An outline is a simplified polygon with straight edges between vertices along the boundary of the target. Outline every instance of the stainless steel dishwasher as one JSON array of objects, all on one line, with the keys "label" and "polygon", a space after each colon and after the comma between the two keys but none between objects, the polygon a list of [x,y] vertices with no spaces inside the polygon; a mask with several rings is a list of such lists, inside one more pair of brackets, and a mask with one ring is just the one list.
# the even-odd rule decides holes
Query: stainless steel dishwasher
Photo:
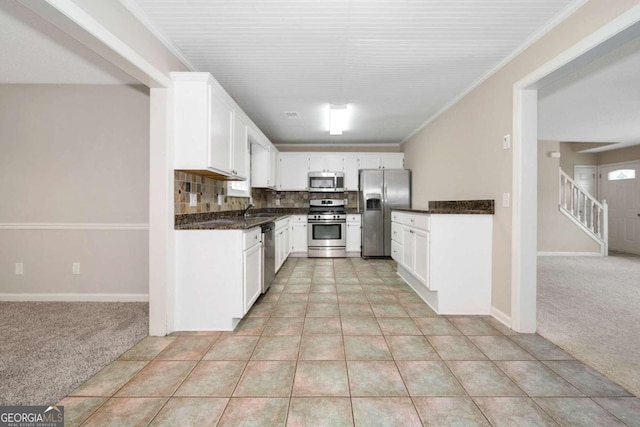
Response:
[{"label": "stainless steel dishwasher", "polygon": [[269,222],[261,226],[262,231],[263,251],[263,270],[262,291],[263,295],[267,291],[274,279],[275,275],[275,243],[274,236],[275,222]]}]

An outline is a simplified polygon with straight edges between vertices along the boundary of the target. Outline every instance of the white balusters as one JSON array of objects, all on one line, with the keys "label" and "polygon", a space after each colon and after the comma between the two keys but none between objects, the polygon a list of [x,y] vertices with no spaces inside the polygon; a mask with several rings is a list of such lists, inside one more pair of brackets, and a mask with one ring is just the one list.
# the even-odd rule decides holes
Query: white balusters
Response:
[{"label": "white balusters", "polygon": [[560,169],[559,182],[559,204],[560,210],[582,228],[596,240],[601,244],[602,252],[605,256],[607,254],[608,230],[608,207],[605,200],[601,203],[583,189],[564,172]]}]

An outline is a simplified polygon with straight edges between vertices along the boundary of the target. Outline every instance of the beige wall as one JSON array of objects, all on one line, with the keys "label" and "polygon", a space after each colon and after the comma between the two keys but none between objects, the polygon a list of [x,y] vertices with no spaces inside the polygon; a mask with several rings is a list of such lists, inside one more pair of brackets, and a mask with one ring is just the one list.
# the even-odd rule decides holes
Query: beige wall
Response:
[{"label": "beige wall", "polygon": [[614,150],[603,152],[597,154],[597,164],[600,165],[610,164],[636,160],[640,160],[640,145],[630,147]]},{"label": "beige wall", "polygon": [[401,147],[405,154],[405,166],[413,170],[413,207],[426,209],[428,200],[477,199],[493,199],[497,200],[494,221],[493,250],[493,279],[492,306],[509,316],[511,312],[511,243],[512,211],[499,203],[502,193],[512,192],[512,150],[502,150],[502,136],[513,133],[513,85],[518,81],[628,9],[637,5],[639,1],[623,0],[613,2],[605,0],[592,0],[476,88],[445,112],[436,118]]},{"label": "beige wall", "polygon": [[580,153],[573,151],[573,144],[569,142],[559,142],[559,150],[561,154],[560,162],[560,166],[564,172],[573,178],[574,176],[574,166],[592,166],[598,164],[597,154],[593,153]]},{"label": "beige wall", "polygon": [[[148,294],[148,231],[133,228],[144,228],[148,222],[149,172],[149,90],[141,86],[31,85],[0,85],[0,137],[2,152],[0,159],[0,194],[4,195],[0,208],[0,293],[57,293]],[[14,262],[24,262],[24,276],[14,275]],[[81,275],[71,275],[71,262],[81,262]]]},{"label": "beige wall", "polygon": [[585,234],[582,230],[562,214],[560,212],[558,206],[559,182],[558,174],[562,158],[553,158],[549,156],[549,152],[558,152],[563,144],[556,141],[538,141],[538,243],[537,247],[539,252],[600,253],[600,246]]}]

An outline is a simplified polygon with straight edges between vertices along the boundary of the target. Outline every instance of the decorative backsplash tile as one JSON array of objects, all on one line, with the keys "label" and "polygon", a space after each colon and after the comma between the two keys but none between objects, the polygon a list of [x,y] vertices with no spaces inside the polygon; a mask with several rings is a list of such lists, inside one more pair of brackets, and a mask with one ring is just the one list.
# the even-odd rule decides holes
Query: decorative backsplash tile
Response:
[{"label": "decorative backsplash tile", "polygon": [[[176,215],[214,212],[235,211],[244,209],[247,205],[249,198],[227,196],[227,181],[219,181],[208,177],[200,176],[181,171],[174,171],[174,211]],[[252,189],[252,197],[255,209],[276,208],[308,208],[310,199],[335,198],[348,198],[347,208],[351,210],[357,208],[357,192],[335,193],[310,193],[306,191],[277,191],[262,189]],[[197,206],[189,206],[189,193],[196,193],[198,200]],[[222,203],[218,205],[218,195],[222,195]]]}]

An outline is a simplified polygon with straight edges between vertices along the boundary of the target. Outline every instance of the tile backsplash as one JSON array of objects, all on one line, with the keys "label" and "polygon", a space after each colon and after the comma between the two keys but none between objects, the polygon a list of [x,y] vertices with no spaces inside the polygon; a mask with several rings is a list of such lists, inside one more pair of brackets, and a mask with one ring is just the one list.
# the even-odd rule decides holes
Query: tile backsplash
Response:
[{"label": "tile backsplash", "polygon": [[[230,211],[244,209],[248,202],[248,198],[227,196],[227,181],[222,181],[181,171],[174,171],[174,211],[175,215],[182,214]],[[253,188],[251,192],[255,209],[268,208],[308,208],[310,199],[336,198],[348,197],[348,208],[355,209],[357,205],[357,192],[339,193],[310,193],[306,191],[277,191]],[[197,206],[189,206],[189,193],[196,193],[198,201]],[[222,203],[218,205],[218,195],[222,195]]]}]

